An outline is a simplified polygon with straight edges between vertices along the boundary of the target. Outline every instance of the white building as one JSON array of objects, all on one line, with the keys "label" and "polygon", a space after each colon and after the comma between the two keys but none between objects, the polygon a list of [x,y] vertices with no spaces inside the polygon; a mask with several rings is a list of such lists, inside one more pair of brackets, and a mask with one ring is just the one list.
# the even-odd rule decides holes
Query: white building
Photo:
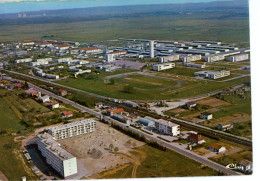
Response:
[{"label": "white building", "polygon": [[115,61],[115,56],[112,54],[106,54],[105,56],[106,62],[111,62]]},{"label": "white building", "polygon": [[61,59],[57,59],[56,62],[59,63],[71,62],[72,60],[72,58],[59,58]]},{"label": "white building", "polygon": [[194,74],[195,76],[199,76],[211,79],[216,79],[228,76],[230,76],[230,71],[202,71],[198,72],[195,72]]},{"label": "white building", "polygon": [[159,60],[160,63],[164,63],[174,61],[179,60],[180,56],[178,55],[170,55],[172,56],[168,56],[160,57]]},{"label": "white building", "polygon": [[50,97],[46,95],[47,96],[41,97],[39,98],[41,102],[46,103],[44,102],[49,102],[50,101]]},{"label": "white building", "polygon": [[29,58],[25,59],[21,59],[14,61],[18,64],[21,63],[28,63],[33,61],[32,58]]},{"label": "white building", "polygon": [[150,58],[154,58],[154,41],[150,41],[149,43],[150,49]]},{"label": "white building", "polygon": [[165,120],[160,119],[158,120],[154,120],[155,124],[154,124],[157,130],[164,134],[175,136],[179,136],[180,134],[180,126],[171,122],[169,122]]},{"label": "white building", "polygon": [[71,154],[62,148],[61,148],[59,143],[54,140],[51,135],[47,134],[42,134],[37,136],[37,140],[38,148],[42,155],[42,156],[46,158],[46,162],[53,168],[61,175],[65,178],[69,176],[71,176],[77,174],[77,162],[76,157]]},{"label": "white building", "polygon": [[191,62],[199,60],[201,60],[201,55],[200,54],[198,55],[189,55],[182,58],[182,62]]},{"label": "white building", "polygon": [[73,137],[76,136],[96,131],[96,121],[92,119],[87,119],[78,122],[74,122],[69,124],[62,125],[50,128],[48,131],[49,134],[53,136],[55,140],[60,140]]},{"label": "white building", "polygon": [[206,68],[206,65],[204,64],[194,64],[188,63],[184,63],[184,66],[196,68]]},{"label": "white building", "polygon": [[237,62],[247,60],[249,59],[249,55],[247,54],[239,54],[241,55],[231,56],[229,60],[231,62]]},{"label": "white building", "polygon": [[91,70],[89,68],[88,70],[84,70],[74,73],[75,78],[76,77],[81,74],[90,73],[91,73]]},{"label": "white building", "polygon": [[153,66],[153,70],[158,71],[160,71],[170,69],[175,67],[175,63],[166,63],[164,64],[158,64]]},{"label": "white building", "polygon": [[223,146],[216,143],[211,143],[209,146],[209,150],[213,152],[217,152],[218,154],[222,153],[226,151],[226,148]]},{"label": "white building", "polygon": [[206,56],[205,59],[206,62],[213,62],[223,60],[225,59],[225,56],[223,55],[208,55],[210,56]]},{"label": "white building", "polygon": [[201,113],[200,116],[201,119],[211,120],[213,118],[213,114],[212,113],[204,112],[205,113]]}]

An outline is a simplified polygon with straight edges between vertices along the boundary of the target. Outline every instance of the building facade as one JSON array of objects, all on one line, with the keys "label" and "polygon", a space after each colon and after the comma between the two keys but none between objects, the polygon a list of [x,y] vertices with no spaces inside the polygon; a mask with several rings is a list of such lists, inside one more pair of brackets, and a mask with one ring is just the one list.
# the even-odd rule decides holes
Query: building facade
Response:
[{"label": "building facade", "polygon": [[81,121],[63,125],[54,127],[49,129],[48,132],[49,134],[53,136],[55,140],[60,140],[77,136],[88,133],[95,132],[96,130],[96,121],[92,119],[87,119]]},{"label": "building facade", "polygon": [[165,134],[173,136],[179,136],[180,134],[180,126],[171,122],[169,122],[165,120],[159,119],[160,120],[155,120],[155,124],[154,124],[157,130],[164,134]]},{"label": "building facade", "polygon": [[153,66],[153,70],[156,71],[160,71],[170,69],[175,67],[175,63],[166,63],[164,64],[158,64]]}]

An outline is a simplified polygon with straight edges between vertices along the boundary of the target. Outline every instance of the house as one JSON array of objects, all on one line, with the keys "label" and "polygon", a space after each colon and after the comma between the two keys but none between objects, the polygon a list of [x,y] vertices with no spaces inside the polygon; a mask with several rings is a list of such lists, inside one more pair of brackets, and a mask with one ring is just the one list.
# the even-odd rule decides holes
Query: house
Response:
[{"label": "house", "polygon": [[29,89],[25,91],[25,92],[30,95],[32,96],[36,96],[39,95],[40,92],[37,91],[32,88]]},{"label": "house", "polygon": [[213,152],[217,152],[218,154],[221,153],[225,152],[226,150],[226,148],[216,143],[211,143],[209,146],[209,150]]},{"label": "house", "polygon": [[206,142],[205,141],[203,137],[201,135],[197,134],[192,134],[188,136],[187,139],[188,141],[194,143],[198,144],[202,144]]},{"label": "house", "polygon": [[206,112],[200,114],[200,118],[203,119],[209,120],[213,118],[213,117],[212,113]]},{"label": "house", "polygon": [[97,103],[94,105],[98,108],[102,108],[104,104],[101,102]]},{"label": "house", "polygon": [[14,89],[15,88],[21,89],[22,87],[21,83],[15,83],[14,85]]},{"label": "house", "polygon": [[65,111],[62,113],[62,117],[66,118],[73,117],[73,112],[71,111]]},{"label": "house", "polygon": [[233,125],[231,124],[221,125],[223,124],[218,124],[217,127],[218,130],[222,131],[226,131],[233,128]]},{"label": "house", "polygon": [[50,97],[46,95],[47,96],[41,97],[39,98],[41,102],[45,103],[46,102],[50,102]]},{"label": "house", "polygon": [[48,106],[52,109],[59,108],[59,103],[55,102],[51,102],[53,103],[49,103]]},{"label": "house", "polygon": [[67,91],[62,89],[59,89],[58,91],[58,95],[61,96],[66,96],[67,95]]},{"label": "house", "polygon": [[251,162],[247,160],[242,160],[238,165],[238,170],[239,170],[245,173],[252,173],[253,169],[253,165],[252,162]]},{"label": "house", "polygon": [[125,111],[121,108],[119,109],[111,110],[107,110],[107,114],[110,116],[113,116],[115,114],[121,114]]},{"label": "house", "polygon": [[186,105],[188,109],[195,107],[196,107],[197,103],[193,101],[189,102],[187,102]]}]

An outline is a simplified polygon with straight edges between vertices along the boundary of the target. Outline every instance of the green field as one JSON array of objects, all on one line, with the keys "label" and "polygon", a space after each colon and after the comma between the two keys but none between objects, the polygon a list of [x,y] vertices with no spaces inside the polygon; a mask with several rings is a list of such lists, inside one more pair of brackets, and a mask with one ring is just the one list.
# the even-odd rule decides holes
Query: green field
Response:
[{"label": "green field", "polygon": [[[27,174],[21,163],[21,161],[17,158],[17,154],[14,153],[14,150],[19,150],[19,143],[15,143],[14,140],[14,136],[11,135],[11,133],[16,133],[25,129],[25,127],[21,122],[21,121],[17,115],[9,105],[3,98],[4,97],[0,97],[0,133],[0,155],[2,155],[0,158],[0,170],[5,174],[8,179],[13,180],[19,180],[23,176],[27,176],[27,179],[28,178]],[[15,164],[15,169],[14,167]]]},{"label": "green field", "polygon": [[[202,165],[181,155],[172,151],[168,150],[165,152],[146,145],[135,149],[145,154],[146,158],[137,169],[136,176],[138,178],[164,177],[172,177],[193,176],[214,176],[218,175],[218,172],[206,167],[207,168],[200,168]],[[117,178],[131,178],[133,168],[133,164],[124,169],[119,171],[112,175],[105,177],[106,179]],[[138,156],[138,152],[133,152],[134,155]]]},{"label": "green field", "polygon": [[123,17],[118,17],[96,20],[95,21],[89,20],[77,22],[76,18],[74,22],[60,22],[50,23],[46,22],[42,24],[37,23],[35,24],[25,24],[21,25],[17,24],[0,25],[0,37],[1,41],[11,41],[37,39],[41,38],[72,41],[86,42],[93,42],[123,38],[174,40],[220,40],[227,43],[238,42],[244,42],[244,45],[249,45],[249,22],[248,18],[233,18],[230,15],[230,18],[218,19],[222,12],[218,12],[193,13],[192,15],[182,14],[150,14],[146,15],[142,14],[129,15],[127,18]]}]

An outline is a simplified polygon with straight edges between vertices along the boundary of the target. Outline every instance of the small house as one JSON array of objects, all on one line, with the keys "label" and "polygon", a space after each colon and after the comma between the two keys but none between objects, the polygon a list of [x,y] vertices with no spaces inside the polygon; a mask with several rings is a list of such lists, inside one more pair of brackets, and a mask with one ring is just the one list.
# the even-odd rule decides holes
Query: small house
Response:
[{"label": "small house", "polygon": [[32,96],[36,96],[39,95],[39,92],[35,90],[32,88],[29,89],[25,91],[25,92],[30,95]]},{"label": "small house", "polygon": [[208,112],[203,112],[205,113],[201,113],[200,116],[201,119],[211,120],[213,118],[213,114]]},{"label": "small house", "polygon": [[59,103],[55,102],[53,102],[47,105],[52,109],[59,108]]},{"label": "small house", "polygon": [[189,142],[198,144],[202,144],[206,142],[202,136],[198,134],[192,134],[188,136],[187,139]]},{"label": "small house", "polygon": [[233,128],[233,125],[231,124],[221,125],[223,124],[218,124],[217,127],[218,130],[222,131],[226,131]]},{"label": "small house", "polygon": [[197,106],[197,103],[193,101],[189,102],[187,102],[186,105],[187,108],[189,109]]},{"label": "small house", "polygon": [[65,111],[62,113],[62,117],[66,118],[73,117],[73,112],[71,111]]},{"label": "small house", "polygon": [[14,88],[21,89],[22,87],[21,83],[15,83],[14,86]]},{"label": "small house", "polygon": [[40,96],[39,100],[44,103],[46,102],[50,102],[50,97],[46,95],[47,96],[41,97]]},{"label": "small house", "polygon": [[97,103],[94,105],[98,108],[102,108],[104,104],[101,102]]},{"label": "small house", "polygon": [[211,143],[209,146],[209,150],[213,152],[217,152],[218,154],[221,153],[225,152],[226,150],[226,148],[216,143]]},{"label": "small house", "polygon": [[121,114],[125,111],[121,108],[120,109],[108,110],[107,109],[107,113],[109,116],[113,116],[115,114]]},{"label": "small house", "polygon": [[59,89],[58,91],[58,95],[61,96],[66,96],[67,95],[67,91],[62,89]]}]

